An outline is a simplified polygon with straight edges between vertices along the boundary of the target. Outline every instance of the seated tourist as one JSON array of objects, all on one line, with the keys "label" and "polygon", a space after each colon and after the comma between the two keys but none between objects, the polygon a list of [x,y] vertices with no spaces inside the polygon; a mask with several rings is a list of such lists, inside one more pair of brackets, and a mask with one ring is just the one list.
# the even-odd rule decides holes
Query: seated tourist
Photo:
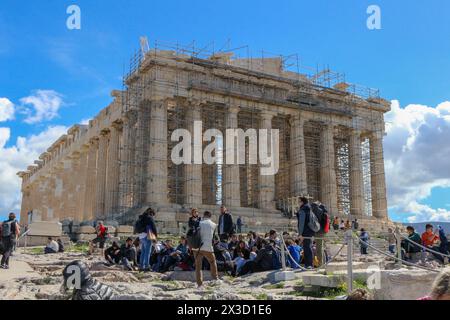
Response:
[{"label": "seated tourist", "polygon": [[[422,245],[431,249],[437,252],[440,252],[440,245],[441,243],[440,238],[437,234],[433,232],[433,226],[430,224],[426,224],[426,229],[424,233],[423,232],[421,237],[422,241]],[[432,253],[433,256],[439,261],[443,263],[444,261],[444,257],[436,253]]]},{"label": "seated tourist", "polygon": [[109,264],[119,264],[121,261],[121,251],[119,246],[115,240],[110,247],[105,250],[105,258]]},{"label": "seated tourist", "polygon": [[[214,240],[213,248],[217,266],[218,271],[226,272],[230,272],[230,274],[233,270],[233,266],[232,257],[230,253],[226,247],[225,249],[223,245],[221,242],[215,241]],[[206,259],[204,259],[205,265],[207,265],[207,263]]]},{"label": "seated tourist", "polygon": [[169,239],[165,241],[164,246],[160,253],[160,263],[158,271],[163,273],[170,270],[178,262],[177,257],[178,259],[178,255],[174,247],[171,239]]},{"label": "seated tourist", "polygon": [[413,259],[413,258],[417,253],[421,252],[421,248],[418,246],[414,245],[414,243],[421,244],[422,240],[419,234],[415,231],[414,227],[410,226],[409,225],[406,229],[408,234],[408,239],[411,241],[407,241],[406,239],[402,240],[401,244],[403,251],[402,249],[403,254],[405,257],[405,259]]},{"label": "seated tourist", "polygon": [[253,246],[251,249],[249,257],[249,260],[255,260],[257,256],[258,249],[257,246]]},{"label": "seated tourist", "polygon": [[256,243],[256,237],[257,239],[256,233],[251,231],[247,235],[248,242],[247,243],[248,248],[252,248]]},{"label": "seated tourist", "polygon": [[63,253],[64,251],[64,245],[61,239],[59,238],[58,237],[57,242],[59,247],[58,251],[59,253]]},{"label": "seated tourist", "polygon": [[301,260],[301,254],[302,248],[291,239],[286,239],[286,243],[290,256],[288,260],[288,264],[291,268],[295,269],[299,268],[299,267]]},{"label": "seated tourist", "polygon": [[233,234],[233,236],[232,234],[229,242],[228,245],[228,250],[231,252],[233,252],[237,246],[239,241],[238,240],[238,236],[235,234]]},{"label": "seated tourist", "polygon": [[136,237],[133,242],[133,245],[136,249],[136,261],[140,262],[141,250],[141,242],[139,237]]},{"label": "seated tourist", "polygon": [[234,259],[241,256],[246,260],[248,260],[250,255],[250,251],[247,249],[246,244],[244,241],[239,241],[233,252],[233,256],[232,258]]},{"label": "seated tourist", "polygon": [[133,244],[133,239],[129,237],[130,238],[127,238],[125,243],[122,245],[120,250],[121,258],[122,265],[128,270],[131,271],[135,270],[137,266],[136,253],[136,249]]},{"label": "seated tourist", "polygon": [[44,249],[44,253],[47,254],[51,254],[58,253],[59,249],[59,245],[58,244],[52,237],[48,237],[48,241],[46,246]]},{"label": "seated tourist", "polygon": [[269,235],[269,240],[274,241],[276,246],[279,247],[281,246],[281,241],[278,237],[278,235],[276,231],[274,230],[270,230]]},{"label": "seated tourist", "polygon": [[265,271],[274,270],[274,260],[275,250],[273,245],[267,240],[263,239],[262,242],[263,248],[258,252],[257,257],[253,260],[247,261],[243,266],[240,271],[239,275],[244,275],[248,273],[260,272]]}]

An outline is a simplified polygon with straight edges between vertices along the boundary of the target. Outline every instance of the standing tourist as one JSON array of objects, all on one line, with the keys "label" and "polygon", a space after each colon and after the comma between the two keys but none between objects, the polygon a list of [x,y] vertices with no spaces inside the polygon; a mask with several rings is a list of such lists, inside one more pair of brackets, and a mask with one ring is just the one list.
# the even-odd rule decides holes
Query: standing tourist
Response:
[{"label": "standing tourist", "polygon": [[304,263],[306,268],[311,269],[313,268],[313,260],[312,241],[311,237],[315,236],[315,232],[309,227],[311,208],[306,197],[300,197],[300,209],[298,213],[298,233],[302,242],[303,240]]},{"label": "standing tourist", "polygon": [[102,221],[98,221],[96,228],[96,238],[92,240],[89,244],[89,254],[93,255],[94,249],[94,245],[98,243],[101,250],[101,254],[103,257],[104,253],[104,246],[106,241],[107,235],[107,229],[104,225]]},{"label": "standing tourist", "polygon": [[10,213],[8,218],[9,219],[3,222],[1,231],[2,237],[3,251],[3,255],[1,260],[0,267],[4,269],[9,269],[9,259],[18,237],[20,233],[20,226],[16,220],[16,216],[14,213]]},{"label": "standing tourist", "polygon": [[220,239],[224,238],[228,239],[233,232],[233,220],[231,215],[228,211],[225,206],[222,205],[220,208],[219,225],[219,236],[222,238]]},{"label": "standing tourist", "polygon": [[141,247],[140,261],[139,265],[141,271],[146,271],[150,270],[150,257],[152,249],[152,244],[157,238],[157,229],[154,220],[155,213],[153,209],[149,208],[139,217],[135,225],[136,232],[138,233]]},{"label": "standing tourist", "polygon": [[242,224],[243,226],[242,218],[243,217],[239,216],[236,223],[237,229],[237,233],[239,233],[239,235],[242,231]]},{"label": "standing tourist", "polygon": [[192,208],[191,211],[191,216],[189,217],[188,226],[189,229],[197,228],[198,227],[201,220],[201,217],[199,217],[198,210],[197,208]]},{"label": "standing tourist", "polygon": [[216,259],[214,253],[213,247],[213,243],[214,233],[217,226],[214,222],[211,221],[211,213],[205,210],[202,221],[200,223],[200,236],[202,245],[198,251],[194,253],[195,257],[195,263],[196,279],[198,287],[201,288],[203,283],[202,266],[204,256],[208,262],[210,266],[211,275],[214,280],[219,280],[218,275]]},{"label": "standing tourist", "polygon": [[368,232],[363,228],[360,231],[360,235],[359,237],[361,241],[360,244],[360,251],[362,255],[366,255],[368,254],[367,251],[368,246],[369,236]]}]

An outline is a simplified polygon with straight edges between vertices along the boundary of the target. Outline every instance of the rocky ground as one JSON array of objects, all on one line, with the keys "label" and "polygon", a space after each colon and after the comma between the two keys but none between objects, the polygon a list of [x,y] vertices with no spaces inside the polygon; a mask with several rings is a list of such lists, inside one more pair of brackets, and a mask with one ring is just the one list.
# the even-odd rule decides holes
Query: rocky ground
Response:
[{"label": "rocky ground", "polygon": [[[199,290],[194,282],[195,276],[192,272],[170,272],[163,274],[150,272],[144,273],[124,271],[120,266],[109,267],[104,265],[103,260],[100,256],[91,257],[83,253],[73,252],[47,255],[26,253],[19,249],[12,258],[10,271],[0,270],[0,299],[39,299],[61,300],[69,298],[60,292],[62,281],[62,269],[73,260],[83,260],[89,265],[92,276],[99,281],[112,287],[117,294],[125,298],[136,299],[158,299],[163,300],[167,299],[186,300],[190,299],[197,300],[222,300],[259,299],[263,300],[272,299],[315,299],[302,296],[302,285],[301,278],[279,284],[271,283],[273,272],[260,273],[238,278],[233,278],[229,276],[222,276],[223,284],[215,285],[210,281],[206,281],[204,289]],[[209,279],[208,272],[204,272],[205,281]],[[6,280],[2,272],[10,272]],[[14,271],[15,266],[21,270]]]},{"label": "rocky ground", "polygon": [[[257,273],[238,278],[222,275],[223,284],[217,285],[207,280],[204,289],[198,290],[195,281],[195,274],[191,272],[174,271],[163,274],[150,272],[144,273],[124,271],[120,266],[109,267],[104,264],[104,260],[98,255],[88,256],[83,252],[72,251],[60,254],[44,255],[40,253],[41,247],[32,249],[20,249],[12,256],[11,270],[0,270],[0,299],[30,299],[34,300],[45,299],[55,300],[68,299],[66,294],[61,293],[62,271],[67,264],[75,260],[84,260],[90,268],[92,275],[99,281],[112,287],[117,294],[125,299],[145,299],[164,300],[168,299],[185,300],[274,300],[281,299],[285,300],[334,299],[341,295],[345,294],[345,282],[338,278],[342,285],[315,293],[306,293],[304,284],[309,275],[315,276],[336,277],[341,273],[346,274],[346,261],[345,250],[326,270],[319,273],[310,271],[306,272],[295,271],[295,280],[274,283],[274,272]],[[366,256],[358,256],[354,257],[356,273],[364,273],[369,266],[378,265],[384,270],[393,269],[395,264],[376,254]],[[355,287],[366,287],[366,282],[357,280]],[[204,272],[205,281],[209,278],[209,272]],[[405,269],[404,273],[410,275],[412,270]],[[424,281],[430,282],[427,277]]]}]

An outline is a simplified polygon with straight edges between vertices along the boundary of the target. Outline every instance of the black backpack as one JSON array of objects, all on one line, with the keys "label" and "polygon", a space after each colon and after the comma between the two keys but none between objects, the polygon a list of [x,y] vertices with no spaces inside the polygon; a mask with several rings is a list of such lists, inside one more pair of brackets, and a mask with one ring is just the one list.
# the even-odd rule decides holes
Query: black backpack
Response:
[{"label": "black backpack", "polygon": [[200,229],[199,227],[195,227],[190,229],[189,229],[186,235],[186,239],[188,244],[191,249],[200,249],[203,244],[200,233]]},{"label": "black backpack", "polygon": [[329,218],[327,212],[328,212],[326,208],[323,204],[319,205],[316,203],[311,203],[311,209],[313,213],[314,213],[318,220],[320,225],[320,231],[324,231],[327,225],[327,223],[329,220]]}]

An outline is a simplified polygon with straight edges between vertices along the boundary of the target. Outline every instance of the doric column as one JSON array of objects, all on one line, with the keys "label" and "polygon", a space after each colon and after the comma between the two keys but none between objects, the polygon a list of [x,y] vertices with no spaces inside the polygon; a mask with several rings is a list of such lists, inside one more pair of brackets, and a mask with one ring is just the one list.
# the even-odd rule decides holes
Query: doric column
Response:
[{"label": "doric column", "polygon": [[122,123],[114,123],[110,130],[110,139],[108,153],[107,177],[108,181],[105,198],[105,213],[107,218],[113,218],[118,211],[119,187],[119,177],[120,173],[119,158],[119,144],[122,127]]},{"label": "doric column", "polygon": [[[197,141],[192,138],[191,160],[191,164],[185,164],[184,170],[185,174],[185,202],[188,207],[199,207],[202,203],[202,164],[194,164],[194,150],[199,150],[202,156],[202,141]],[[186,129],[191,133],[191,137],[194,138],[194,121],[202,121],[201,112],[201,105],[197,101],[192,103],[188,103],[186,113],[186,123],[187,121]]]},{"label": "doric column", "polygon": [[364,212],[364,188],[363,173],[362,156],[361,139],[361,135],[360,131],[354,130],[350,133],[349,146],[350,170],[350,199],[351,203],[350,210],[350,214],[354,216],[363,216]]},{"label": "doric column", "polygon": [[[54,168],[54,196],[53,211],[53,215],[55,219],[60,221],[65,218],[65,214],[64,209],[66,202],[63,193],[63,187],[64,183],[63,180],[63,176],[64,166],[62,162],[56,162]],[[40,211],[40,217],[42,214]]]},{"label": "doric column", "polygon": [[147,203],[160,205],[167,203],[168,187],[167,179],[168,169],[167,163],[168,159],[168,146],[167,137],[168,133],[167,120],[167,102],[161,100],[151,101],[150,122],[149,120],[150,132],[149,158],[147,172],[148,170],[147,191]]},{"label": "doric column", "polygon": [[80,157],[79,162],[79,169],[77,172],[77,177],[75,177],[76,181],[76,189],[77,197],[75,215],[74,220],[78,221],[80,222],[84,220],[85,197],[86,189],[86,182],[88,167],[88,152],[89,148],[86,146],[82,146],[80,150],[79,157]]},{"label": "doric column", "polygon": [[148,125],[149,118],[147,113],[150,112],[148,104],[150,103],[148,102],[141,104],[137,111],[135,140],[133,142],[135,146],[134,148],[135,152],[134,178],[135,186],[134,195],[134,199],[135,205],[141,205],[144,203],[146,195],[146,186],[147,180],[145,176],[146,154],[148,151],[146,141],[148,138]]},{"label": "doric column", "polygon": [[[223,200],[225,205],[231,207],[240,207],[240,187],[239,166],[236,155],[238,154],[237,146],[238,144],[234,142],[234,151],[235,156],[234,163],[230,164],[226,163],[227,155],[230,152],[234,152],[232,150],[227,149],[227,145],[230,145],[225,138],[223,150],[225,151],[223,157],[224,161],[223,184]],[[225,117],[225,129],[238,129],[238,117],[239,107],[230,106],[227,111]]]},{"label": "doric column", "polygon": [[97,157],[98,145],[99,143],[97,138],[91,140],[89,144],[87,169],[86,176],[86,184],[84,201],[84,205],[83,220],[86,221],[94,219],[94,207],[96,187],[96,177],[97,167],[96,169]]},{"label": "doric column", "polygon": [[[264,209],[269,209],[271,210],[275,208],[275,175],[262,175],[261,172],[261,168],[260,168],[259,177],[259,208]],[[267,129],[267,142],[268,144],[267,149],[270,154],[273,152],[272,147],[272,136],[271,138],[272,121],[274,114],[266,111],[261,112],[260,129]],[[261,139],[261,134],[258,138]],[[260,167],[263,166],[260,163]]]},{"label": "doric column", "polygon": [[105,130],[101,132],[99,139],[99,144],[97,160],[96,190],[95,195],[96,195],[95,204],[94,216],[96,220],[105,220],[105,201],[106,179],[107,162],[108,144],[108,137],[109,131]]},{"label": "doric column", "polygon": [[321,192],[321,202],[327,206],[331,215],[339,215],[337,200],[337,182],[335,168],[335,159],[334,136],[334,125],[325,125],[320,135],[320,170]]},{"label": "doric column", "polygon": [[377,132],[372,134],[370,138],[371,181],[372,197],[372,208],[373,216],[382,219],[388,219],[387,208],[386,190],[385,173],[384,163],[383,146],[383,141],[382,132]]},{"label": "doric column", "polygon": [[136,121],[136,114],[130,110],[123,119],[122,140],[120,154],[120,183],[121,197],[120,202],[122,207],[127,208],[131,208],[133,205],[134,184],[135,164],[134,166],[135,158],[135,146],[134,142],[136,139],[136,130],[133,129]]},{"label": "doric column", "polygon": [[291,160],[290,168],[291,182],[291,192],[293,196],[305,195],[308,193],[307,186],[307,176],[306,161],[304,139],[304,119],[302,119],[300,115],[296,115],[290,118],[291,132],[290,142]]},{"label": "doric column", "polygon": [[77,195],[76,188],[77,183],[79,168],[79,156],[80,155],[76,154],[69,157],[64,162],[63,182],[64,198],[66,203],[64,211],[65,215],[65,218],[69,219],[74,220],[76,216]]}]

